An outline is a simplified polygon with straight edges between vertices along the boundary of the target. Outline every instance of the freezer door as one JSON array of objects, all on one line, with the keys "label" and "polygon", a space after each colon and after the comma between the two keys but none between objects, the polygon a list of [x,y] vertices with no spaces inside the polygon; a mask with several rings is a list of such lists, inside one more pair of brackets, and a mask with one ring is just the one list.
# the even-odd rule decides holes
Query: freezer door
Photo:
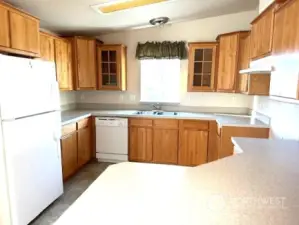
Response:
[{"label": "freezer door", "polygon": [[2,119],[6,120],[29,116],[45,112],[55,111],[60,109],[58,83],[56,82],[55,69],[55,64],[51,62],[47,62],[39,60],[31,60],[22,58],[0,55],[0,93],[1,115]]},{"label": "freezer door", "polygon": [[27,224],[31,221],[48,206],[63,193],[62,170],[61,161],[60,138],[61,134],[60,119],[60,113],[54,112],[31,117],[10,121],[3,122],[3,136],[5,153],[5,157],[7,168],[9,195],[11,210],[12,221],[14,225],[23,225]]}]

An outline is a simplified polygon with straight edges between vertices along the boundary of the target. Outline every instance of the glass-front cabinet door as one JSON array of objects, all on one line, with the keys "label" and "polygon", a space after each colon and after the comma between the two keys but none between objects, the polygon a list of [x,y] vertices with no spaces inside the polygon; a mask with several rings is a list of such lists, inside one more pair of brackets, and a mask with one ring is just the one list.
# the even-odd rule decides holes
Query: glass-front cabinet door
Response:
[{"label": "glass-front cabinet door", "polygon": [[209,42],[207,43],[189,43],[189,51],[188,84],[188,92],[212,91],[216,90],[215,89],[215,72],[217,44],[216,42]]},{"label": "glass-front cabinet door", "polygon": [[97,49],[98,57],[98,85],[100,90],[119,90],[123,91],[126,90],[126,47],[122,45],[99,45]]}]

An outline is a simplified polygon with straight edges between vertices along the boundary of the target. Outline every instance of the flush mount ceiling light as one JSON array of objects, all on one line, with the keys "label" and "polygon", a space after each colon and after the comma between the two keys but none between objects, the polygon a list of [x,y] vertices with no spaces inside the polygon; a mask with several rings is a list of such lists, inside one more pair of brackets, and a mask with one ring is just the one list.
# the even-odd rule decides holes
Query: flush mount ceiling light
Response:
[{"label": "flush mount ceiling light", "polygon": [[98,12],[106,14],[129,9],[143,6],[160,3],[165,2],[169,2],[174,0],[114,0],[116,1],[111,1],[94,5],[91,6],[92,8]]},{"label": "flush mount ceiling light", "polygon": [[152,19],[148,22],[152,25],[157,26],[161,26],[165,24],[169,21],[169,18],[167,17],[160,17]]}]

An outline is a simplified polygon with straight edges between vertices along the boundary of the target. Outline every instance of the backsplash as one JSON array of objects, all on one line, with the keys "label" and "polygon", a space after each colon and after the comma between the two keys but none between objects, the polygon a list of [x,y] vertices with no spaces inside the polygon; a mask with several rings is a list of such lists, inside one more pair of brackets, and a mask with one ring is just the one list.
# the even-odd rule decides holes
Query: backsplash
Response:
[{"label": "backsplash", "polygon": [[61,110],[65,110],[74,109],[76,106],[76,92],[74,91],[60,91],[60,102]]}]

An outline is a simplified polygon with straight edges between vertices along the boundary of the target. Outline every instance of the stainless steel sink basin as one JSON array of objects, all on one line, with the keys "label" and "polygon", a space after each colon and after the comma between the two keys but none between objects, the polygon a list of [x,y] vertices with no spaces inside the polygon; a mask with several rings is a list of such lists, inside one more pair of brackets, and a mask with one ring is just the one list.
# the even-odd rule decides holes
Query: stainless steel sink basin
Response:
[{"label": "stainless steel sink basin", "polygon": [[139,111],[135,114],[138,115],[143,115],[158,116],[177,116],[178,114],[177,112],[173,112],[157,111]]}]

